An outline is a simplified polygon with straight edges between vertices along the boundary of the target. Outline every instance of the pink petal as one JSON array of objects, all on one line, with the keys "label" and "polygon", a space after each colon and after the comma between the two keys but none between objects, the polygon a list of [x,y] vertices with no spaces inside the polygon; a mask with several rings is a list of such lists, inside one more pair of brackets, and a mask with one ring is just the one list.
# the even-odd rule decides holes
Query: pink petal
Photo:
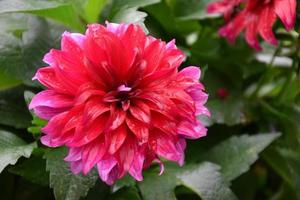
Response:
[{"label": "pink petal", "polygon": [[100,178],[109,185],[112,185],[118,177],[118,168],[117,163],[118,163],[115,158],[111,156],[107,156],[98,162],[97,167]]},{"label": "pink petal", "polygon": [[201,123],[197,121],[193,123],[192,123],[188,121],[184,121],[180,123],[178,129],[177,128],[178,134],[179,134],[186,137],[186,138],[193,139],[197,139],[206,135],[207,130]]},{"label": "pink petal", "polygon": [[286,29],[289,30],[293,29],[296,19],[296,0],[274,0],[275,2],[275,10],[276,14],[280,17],[281,20],[284,24]]},{"label": "pink petal", "polygon": [[132,164],[129,170],[130,175],[134,177],[136,180],[141,181],[143,180],[142,172],[145,158],[144,153],[145,152],[136,151]]},{"label": "pink petal", "polygon": [[199,80],[201,76],[201,72],[199,68],[194,66],[189,66],[191,67],[187,67],[180,71],[179,73],[184,76],[189,77],[193,79],[198,81]]}]

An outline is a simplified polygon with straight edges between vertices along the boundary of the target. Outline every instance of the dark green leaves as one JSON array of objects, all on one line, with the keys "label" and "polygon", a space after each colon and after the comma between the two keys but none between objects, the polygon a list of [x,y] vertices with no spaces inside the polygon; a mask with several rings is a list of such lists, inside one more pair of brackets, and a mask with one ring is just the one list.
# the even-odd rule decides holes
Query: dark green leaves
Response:
[{"label": "dark green leaves", "polygon": [[205,162],[200,164],[190,166],[186,166],[182,169],[172,166],[169,168],[167,167],[166,171],[163,175],[159,177],[157,173],[151,172],[147,172],[145,176],[145,180],[139,184],[139,187],[143,196],[145,200],[171,200],[176,199],[175,195],[174,190],[176,186],[183,185],[187,187],[193,191],[201,197],[201,199],[208,200],[221,200],[229,199],[227,200],[235,199],[235,196],[229,188],[227,184],[223,179],[219,171],[220,167],[211,163]]},{"label": "dark green leaves", "polygon": [[29,144],[28,144],[18,137],[12,133],[6,131],[0,130],[0,173],[8,164],[14,165],[17,161],[19,158],[23,156],[28,158],[31,154],[33,150],[36,146],[36,142]]},{"label": "dark green leaves", "polygon": [[213,148],[205,154],[203,160],[212,162],[217,164],[221,167],[221,171],[223,176],[226,181],[232,181],[243,173],[247,171],[252,164],[258,159],[258,154],[266,148],[273,141],[281,135],[278,133],[268,133],[270,134],[264,133],[266,134],[260,134],[251,136],[247,135],[238,136],[234,136]]},{"label": "dark green leaves", "polygon": [[25,13],[30,13],[49,18],[60,22],[72,28],[83,30],[83,26],[78,17],[71,3],[62,3],[64,2],[58,0],[56,1],[51,1],[29,0],[25,1],[21,0],[3,0],[1,1],[0,2],[0,13],[20,12]]},{"label": "dark green leaves", "polygon": [[46,164],[46,168],[50,174],[50,185],[54,190],[55,198],[58,200],[78,200],[82,197],[86,196],[90,188],[94,186],[96,181],[99,177],[98,177],[97,173],[91,172],[88,176],[78,175],[74,175],[70,170],[68,163],[63,160],[66,155],[66,149],[62,148],[59,148],[51,150],[45,154]]},{"label": "dark green leaves", "polygon": [[22,87],[19,87],[11,89],[8,90],[0,91],[0,124],[5,125],[12,126],[16,128],[26,128],[30,125],[31,117],[27,107],[23,98],[23,93],[24,91]]},{"label": "dark green leaves", "polygon": [[48,186],[49,184],[49,173],[46,172],[46,161],[40,157],[36,156],[32,156],[32,157],[26,160],[20,164],[9,168],[9,172],[21,176],[27,180],[31,181],[30,182],[38,184],[44,186]]},{"label": "dark green leaves", "polygon": [[[142,196],[143,196],[144,200],[174,200],[176,199],[174,191],[175,187],[180,184],[179,180],[176,177],[171,171],[166,171],[163,175],[159,176],[158,175],[159,172],[156,170],[150,171],[149,169],[144,175],[144,180],[138,184],[139,189],[140,188]],[[166,169],[169,170],[169,168]]]},{"label": "dark green leaves", "polygon": [[196,193],[203,199],[213,200],[216,199],[235,199],[235,196],[228,186],[229,183],[248,170],[253,163],[258,159],[258,154],[266,148],[273,141],[281,135],[277,133],[266,133],[253,136],[245,135],[238,137],[235,136],[217,145],[206,153],[203,154],[200,164],[188,164],[181,169],[177,166],[171,165],[167,165],[165,173],[161,176],[158,176],[158,171],[150,171],[145,173],[145,180],[138,184],[143,196],[146,200],[154,199],[158,200],[163,199],[175,199],[175,195],[174,190],[176,186],[183,185]]},{"label": "dark green leaves", "polygon": [[50,49],[55,47],[59,41],[60,34],[62,33],[62,27],[52,24],[51,25],[44,20],[20,14],[16,15],[9,14],[11,15],[5,15],[5,18],[0,19],[0,23],[3,24],[3,28],[0,32],[0,71],[17,79],[21,80],[26,84],[33,85],[32,78],[38,68],[45,65],[42,61],[43,57]]}]

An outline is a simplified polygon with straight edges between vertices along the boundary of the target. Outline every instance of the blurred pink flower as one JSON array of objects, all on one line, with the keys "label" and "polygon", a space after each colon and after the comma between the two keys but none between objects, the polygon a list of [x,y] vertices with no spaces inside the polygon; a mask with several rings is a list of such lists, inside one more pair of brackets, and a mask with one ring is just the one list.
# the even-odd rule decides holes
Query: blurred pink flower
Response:
[{"label": "blurred pink flower", "polygon": [[211,115],[204,105],[208,96],[204,91],[203,85],[199,83],[200,71],[198,67],[188,67],[179,72],[178,69],[184,58],[183,54],[176,46],[174,41],[167,43],[145,34],[139,26],[128,24],[117,24],[107,23],[107,27],[97,24],[89,25],[85,35],[65,32],[62,37],[61,50],[52,49],[49,53],[45,55],[44,60],[49,66],[40,68],[34,77],[48,89],[37,94],[33,99],[29,107],[41,118],[49,120],[48,124],[42,130],[45,135],[41,138],[42,143],[50,147],[67,146],[69,151],[66,161],[70,162],[71,170],[75,173],[82,172],[86,174],[96,165],[100,178],[108,184],[112,184],[128,173],[137,180],[142,181],[142,170],[149,167],[152,162],[158,162],[163,173],[163,165],[159,158],[164,158],[182,165],[184,161],[185,139],[196,139],[206,135],[206,128],[197,120],[196,115]]},{"label": "blurred pink flower", "polygon": [[224,15],[225,20],[228,21],[233,13],[235,8],[242,2],[245,2],[245,0],[223,0],[219,1],[208,4],[207,8],[207,12],[210,13],[219,13],[223,15]]},{"label": "blurred pink flower", "polygon": [[293,29],[295,23],[296,17],[296,0],[249,0],[245,1],[245,8],[241,11],[236,14],[230,21],[226,15],[226,13],[233,10],[233,8],[239,4],[236,0],[222,0],[222,1],[208,5],[208,12],[210,7],[214,5],[223,3],[227,5],[227,10],[230,10],[225,12],[223,7],[220,6],[213,10],[214,13],[224,13],[228,23],[220,29],[219,34],[222,36],[227,38],[229,42],[233,43],[238,35],[245,29],[245,38],[248,44],[253,48],[257,50],[261,50],[261,47],[257,38],[257,35],[259,35],[267,42],[274,45],[277,45],[277,41],[273,33],[272,28],[278,17],[280,18],[284,25],[287,31]]}]

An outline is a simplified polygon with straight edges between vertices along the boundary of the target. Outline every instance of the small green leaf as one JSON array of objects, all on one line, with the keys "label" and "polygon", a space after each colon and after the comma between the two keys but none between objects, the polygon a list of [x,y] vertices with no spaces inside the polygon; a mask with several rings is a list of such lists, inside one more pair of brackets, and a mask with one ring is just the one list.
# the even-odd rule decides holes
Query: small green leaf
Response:
[{"label": "small green leaf", "polygon": [[48,152],[44,156],[46,160],[46,170],[50,172],[50,187],[54,189],[55,198],[58,200],[78,200],[82,197],[86,196],[90,188],[94,186],[98,178],[99,178],[97,174],[93,172],[85,176],[80,174],[78,175],[73,174],[69,168],[69,164],[63,159],[66,155],[66,149],[62,148],[58,148],[56,149],[52,149]]},{"label": "small green leaf", "polygon": [[[36,137],[40,136],[41,132],[41,128],[45,126],[47,123],[47,121],[43,119],[42,119],[35,115],[35,114],[31,109],[30,112],[33,118],[32,122],[31,120],[32,126],[28,127],[27,130],[27,131],[31,133]],[[28,107],[30,103],[35,94],[33,92],[29,91],[25,91],[24,94],[24,98],[27,105]]]},{"label": "small green leaf", "polygon": [[11,164],[12,165],[16,164],[17,160],[21,157],[23,156],[27,158],[30,157],[31,154],[33,150],[37,146],[35,142],[30,144],[28,144],[20,138],[15,135],[12,133],[6,131],[0,130],[0,173],[7,165]]},{"label": "small green leaf", "polygon": [[234,136],[223,142],[217,145],[206,153],[201,160],[209,161],[218,164],[221,168],[221,172],[225,180],[229,182],[233,180],[248,170],[253,163],[258,159],[258,154],[261,152],[276,139],[281,135],[278,133],[271,133],[267,134],[260,134],[251,136],[247,135],[238,136]]}]

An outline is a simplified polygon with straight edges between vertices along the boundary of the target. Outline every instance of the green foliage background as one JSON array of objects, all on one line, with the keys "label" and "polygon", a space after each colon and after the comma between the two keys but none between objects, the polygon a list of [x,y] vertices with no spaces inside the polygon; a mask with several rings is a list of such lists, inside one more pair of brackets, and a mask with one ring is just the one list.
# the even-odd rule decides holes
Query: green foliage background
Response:
[{"label": "green foliage background", "polygon": [[[276,47],[265,44],[263,52],[256,52],[249,48],[241,38],[232,47],[216,33],[223,22],[222,17],[206,14],[205,5],[213,0],[28,0],[0,0],[0,173],[0,198],[4,200],[50,199],[65,200],[91,199],[146,200],[196,199],[213,200],[241,199],[246,200],[257,199],[286,200],[300,199],[300,104],[299,51],[300,47],[299,28],[300,17],[298,16],[295,32],[285,32],[280,23],[273,27],[281,43]],[[59,48],[60,37],[63,31],[84,32],[87,23],[103,23],[107,20],[113,22],[127,22],[139,24],[149,33],[166,41],[175,38],[178,46],[188,55],[184,66],[193,65],[202,66],[202,80],[210,96],[208,106],[212,113],[212,119],[202,118],[208,126],[208,136],[197,141],[189,141],[186,154],[186,164],[181,168],[167,161],[165,173],[158,177],[159,168],[155,165],[144,173],[145,180],[137,183],[131,177],[126,177],[110,187],[102,183],[94,171],[86,176],[72,174],[63,159],[66,153],[64,148],[50,149],[39,143],[40,129],[46,122],[38,118],[28,111],[27,104],[33,95],[42,89],[37,83],[31,81],[36,69],[43,66],[42,56],[52,48]],[[220,98],[216,92],[221,88],[227,89],[229,96],[224,99]]]}]

